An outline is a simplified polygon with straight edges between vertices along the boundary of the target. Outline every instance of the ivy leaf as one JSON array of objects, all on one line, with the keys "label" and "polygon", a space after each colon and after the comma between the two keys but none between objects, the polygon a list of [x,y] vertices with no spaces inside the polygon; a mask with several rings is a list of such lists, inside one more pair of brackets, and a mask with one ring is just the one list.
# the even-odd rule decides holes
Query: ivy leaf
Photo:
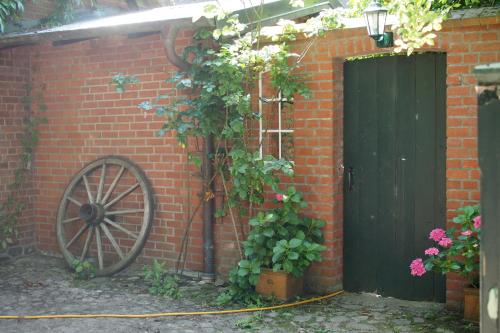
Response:
[{"label": "ivy leaf", "polygon": [[289,0],[290,5],[293,7],[304,7],[304,1],[302,0]]},{"label": "ivy leaf", "polygon": [[153,109],[153,108],[152,104],[148,101],[145,101],[141,102],[138,106],[138,108],[143,110],[145,111],[149,111]]},{"label": "ivy leaf", "polygon": [[185,79],[181,80],[177,85],[177,88],[183,89],[184,88],[191,88],[192,86],[192,81],[189,79]]},{"label": "ivy leaf", "polygon": [[290,261],[286,260],[283,264],[283,268],[285,272],[289,273],[293,271],[294,267],[294,266]]},{"label": "ivy leaf", "polygon": [[301,230],[300,230],[296,233],[295,238],[303,241],[305,239],[305,235],[303,231]]},{"label": "ivy leaf", "polygon": [[165,107],[161,106],[157,108],[156,111],[156,115],[158,116],[162,116],[164,115],[166,110]]},{"label": "ivy leaf", "polygon": [[239,266],[242,268],[246,268],[250,267],[250,262],[247,260],[242,260],[239,262]]},{"label": "ivy leaf", "polygon": [[174,75],[170,78],[164,81],[167,83],[174,83],[181,80],[182,77],[184,77],[184,73],[178,73]]},{"label": "ivy leaf", "polygon": [[230,125],[232,129],[235,133],[242,133],[244,129],[244,125],[243,120],[242,118],[236,118],[238,119],[233,119],[230,123]]},{"label": "ivy leaf", "polygon": [[[199,168],[201,166],[202,162],[202,161],[200,157],[195,155],[190,152],[188,154],[188,160],[194,164],[195,166]],[[223,208],[222,210],[222,214],[224,214],[217,217],[220,217],[225,215]]]},{"label": "ivy leaf", "polygon": [[300,239],[294,238],[290,240],[289,245],[290,248],[296,248],[301,245],[303,241]]},{"label": "ivy leaf", "polygon": [[269,238],[273,236],[274,236],[275,233],[273,229],[267,228],[269,229],[265,229],[263,232],[264,236],[268,237]]}]

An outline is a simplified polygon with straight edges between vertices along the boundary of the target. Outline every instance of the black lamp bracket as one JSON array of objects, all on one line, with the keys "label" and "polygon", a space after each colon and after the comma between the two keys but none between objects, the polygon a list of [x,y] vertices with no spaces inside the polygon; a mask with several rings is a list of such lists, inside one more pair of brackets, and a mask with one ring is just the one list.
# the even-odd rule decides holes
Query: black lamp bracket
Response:
[{"label": "black lamp bracket", "polygon": [[382,48],[386,48],[391,47],[394,45],[393,40],[393,32],[385,32],[381,35],[372,36],[372,37],[376,42],[377,47]]}]

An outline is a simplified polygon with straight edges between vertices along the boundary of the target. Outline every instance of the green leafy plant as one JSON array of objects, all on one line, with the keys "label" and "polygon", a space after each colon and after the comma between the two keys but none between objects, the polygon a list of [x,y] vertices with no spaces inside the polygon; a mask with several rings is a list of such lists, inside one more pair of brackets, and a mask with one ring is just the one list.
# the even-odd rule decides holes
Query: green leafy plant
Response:
[{"label": "green leafy plant", "polygon": [[433,2],[432,8],[433,10],[438,9],[449,6],[456,9],[465,8],[470,8],[485,7],[494,6],[498,4],[498,0],[438,0]]},{"label": "green leafy plant", "polygon": [[24,10],[24,0],[0,0],[0,33],[4,32],[6,22],[13,19],[17,19]]},{"label": "green leafy plant", "polygon": [[284,271],[298,277],[302,276],[307,268],[314,262],[322,261],[321,252],[327,248],[322,245],[323,237],[321,229],[325,225],[324,221],[303,216],[300,211],[308,206],[301,195],[294,187],[289,187],[285,192],[277,193],[275,202],[279,207],[266,211],[262,211],[250,220],[251,230],[247,239],[243,244],[245,257],[231,273],[230,278],[231,285],[222,298],[226,300],[236,300],[249,293],[253,292],[254,287],[258,282],[260,274],[263,268],[268,268],[274,271]]},{"label": "green leafy plant", "polygon": [[[76,9],[81,7],[86,3],[82,0],[54,0],[55,4],[53,12],[45,18],[41,20],[41,25],[46,27],[50,27],[62,25],[71,23],[75,21],[75,16],[74,14]],[[96,4],[97,0],[90,0],[89,2],[92,7]]]},{"label": "green leafy plant", "polygon": [[263,317],[262,313],[259,312],[259,313],[249,316],[243,318],[235,322],[235,327],[241,329],[250,329],[255,328],[260,325],[263,321]]},{"label": "green leafy plant", "polygon": [[81,261],[77,259],[75,259],[72,263],[72,267],[74,271],[76,281],[77,280],[89,280],[95,277],[96,275],[96,269],[94,265],[90,262],[85,260]]},{"label": "green leafy plant", "polygon": [[112,77],[111,83],[115,85],[115,88],[116,92],[120,93],[124,93],[128,84],[135,84],[139,83],[139,79],[135,76],[133,75],[127,76],[121,73],[119,73]]},{"label": "green leafy plant", "polygon": [[435,242],[435,246],[426,249],[424,254],[428,256],[424,261],[420,258],[414,259],[410,266],[412,275],[417,276],[422,276],[428,271],[432,270],[444,274],[451,272],[457,273],[468,279],[471,285],[477,287],[479,284],[479,263],[481,220],[479,206],[465,206],[457,210],[458,214],[453,220],[456,226],[450,228],[446,231],[440,228],[435,229],[430,232],[429,238]]},{"label": "green leafy plant", "polygon": [[181,294],[180,293],[179,284],[180,280],[177,276],[168,274],[167,270],[164,263],[154,260],[152,265],[149,267],[145,265],[143,272],[143,277],[145,281],[149,286],[148,291],[151,295],[163,296],[167,296],[176,299],[180,298]]},{"label": "green leafy plant", "polygon": [[19,218],[20,217],[25,206],[24,204],[17,201],[14,195],[9,194],[6,201],[4,203],[0,203],[0,250],[5,250],[10,245],[14,243],[14,239],[17,237],[18,233],[16,226]]},{"label": "green leafy plant", "polygon": [[408,55],[413,53],[415,49],[428,45],[432,46],[437,35],[433,32],[441,30],[442,23],[451,8],[450,6],[442,6],[431,11],[433,0],[402,0],[390,2],[390,8],[397,18],[397,23],[393,25],[392,29],[396,31],[400,37],[394,41],[396,47],[394,52],[406,51]]}]

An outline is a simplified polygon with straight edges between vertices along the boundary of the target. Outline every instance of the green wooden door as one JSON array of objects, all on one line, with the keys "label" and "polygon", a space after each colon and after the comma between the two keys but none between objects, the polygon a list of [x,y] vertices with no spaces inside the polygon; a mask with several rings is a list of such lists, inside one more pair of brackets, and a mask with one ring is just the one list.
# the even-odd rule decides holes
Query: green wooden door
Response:
[{"label": "green wooden door", "polygon": [[418,278],[410,276],[409,264],[416,257],[423,257],[423,250],[432,245],[428,235],[431,229],[445,226],[445,127],[446,55],[437,53],[429,53],[411,56],[391,56],[351,61],[344,64],[344,284],[344,288],[349,291],[373,292],[403,299],[444,301],[445,291],[443,277],[430,273]]}]

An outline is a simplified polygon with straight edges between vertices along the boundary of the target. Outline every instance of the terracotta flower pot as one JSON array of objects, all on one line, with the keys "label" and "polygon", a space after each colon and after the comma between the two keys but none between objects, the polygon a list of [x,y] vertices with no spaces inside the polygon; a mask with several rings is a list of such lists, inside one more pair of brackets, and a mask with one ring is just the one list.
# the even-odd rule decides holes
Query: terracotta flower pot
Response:
[{"label": "terracotta flower pot", "polygon": [[272,296],[285,301],[290,299],[303,293],[303,277],[297,278],[283,271],[274,272],[272,269],[263,269],[260,275],[259,281],[256,286],[256,291],[260,294],[266,296]]},{"label": "terracotta flower pot", "polygon": [[479,292],[480,288],[472,288],[468,287],[464,289],[464,319],[470,321],[475,322],[479,322],[480,309],[479,300],[480,299]]}]

